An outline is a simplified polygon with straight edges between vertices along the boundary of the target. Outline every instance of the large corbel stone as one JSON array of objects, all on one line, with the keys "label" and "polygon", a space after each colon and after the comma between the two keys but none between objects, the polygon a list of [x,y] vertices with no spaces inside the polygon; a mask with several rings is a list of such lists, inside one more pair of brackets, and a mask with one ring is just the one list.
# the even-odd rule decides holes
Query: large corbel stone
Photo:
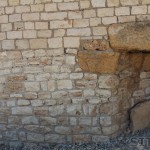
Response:
[{"label": "large corbel stone", "polygon": [[119,58],[120,53],[119,55],[119,53],[109,52],[91,51],[79,51],[78,54],[78,59],[80,67],[85,71],[95,73],[114,73],[116,72]]},{"label": "large corbel stone", "polygon": [[108,29],[109,38],[111,47],[114,50],[116,50],[120,52],[125,51],[145,51],[150,52],[150,22],[139,22],[137,23],[131,23],[119,24],[115,24],[111,25]]}]

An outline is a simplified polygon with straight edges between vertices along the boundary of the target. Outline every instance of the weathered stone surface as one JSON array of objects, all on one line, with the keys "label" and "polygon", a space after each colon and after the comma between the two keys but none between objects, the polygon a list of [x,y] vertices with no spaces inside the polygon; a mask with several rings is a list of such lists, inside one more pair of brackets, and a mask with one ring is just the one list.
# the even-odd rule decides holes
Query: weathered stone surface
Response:
[{"label": "weathered stone surface", "polygon": [[148,22],[141,22],[139,23],[132,23],[118,24],[114,24],[109,27],[108,31],[110,40],[110,44],[113,49],[119,51],[150,51],[150,23]]},{"label": "weathered stone surface", "polygon": [[98,40],[94,39],[96,40],[83,40],[81,45],[82,47],[82,49],[87,50],[101,50],[99,51],[104,50],[110,50],[111,49],[109,45],[109,42],[106,40]]},{"label": "weathered stone surface", "polygon": [[15,115],[32,115],[32,109],[29,107],[13,107],[12,110],[12,114]]},{"label": "weathered stone surface", "polygon": [[64,143],[65,141],[65,136],[64,135],[52,134],[46,134],[45,136],[45,140],[46,142],[57,143]]},{"label": "weathered stone surface", "polygon": [[119,57],[119,53],[115,53],[111,52],[113,53],[102,52],[84,51],[79,51],[78,54],[79,64],[81,68],[85,71],[95,73],[115,73],[116,71]]},{"label": "weathered stone surface", "polygon": [[116,88],[119,84],[119,78],[115,75],[101,75],[99,78],[98,82],[99,86],[99,88],[103,88],[107,89],[112,88]]},{"label": "weathered stone surface", "polygon": [[146,54],[145,59],[143,65],[143,70],[146,71],[150,71],[150,54]]},{"label": "weathered stone surface", "polygon": [[8,82],[7,85],[7,90],[11,92],[13,92],[22,91],[23,89],[23,84],[20,82]]},{"label": "weathered stone surface", "polygon": [[135,132],[135,131],[143,129],[147,127],[150,127],[150,118],[149,120],[150,112],[150,100],[137,104],[135,107],[132,108],[130,112],[130,116],[131,122],[130,127],[133,132]]},{"label": "weathered stone surface", "polygon": [[43,142],[44,140],[44,135],[35,133],[28,133],[27,136],[27,140],[34,142]]},{"label": "weathered stone surface", "polygon": [[8,81],[23,81],[27,79],[28,78],[24,75],[10,75],[12,76],[8,76]]}]

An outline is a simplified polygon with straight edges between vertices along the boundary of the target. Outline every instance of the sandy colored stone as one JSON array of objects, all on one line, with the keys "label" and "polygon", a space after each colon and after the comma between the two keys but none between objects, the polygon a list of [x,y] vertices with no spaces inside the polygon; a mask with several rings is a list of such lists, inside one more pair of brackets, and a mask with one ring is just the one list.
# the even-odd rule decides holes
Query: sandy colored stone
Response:
[{"label": "sandy colored stone", "polygon": [[131,120],[130,129],[134,132],[138,130],[145,129],[143,128],[150,127],[150,118],[149,120],[150,112],[150,101],[146,101],[141,103],[140,103],[135,106],[135,107],[131,109],[130,116]]},{"label": "sandy colored stone", "polygon": [[9,82],[10,81],[23,81],[27,79],[28,78],[24,75],[12,75],[7,78]]},{"label": "sandy colored stone", "polygon": [[82,47],[82,49],[87,50],[110,50],[111,49],[109,45],[109,42],[106,40],[100,40],[97,39],[93,40],[83,40],[81,45]]},{"label": "sandy colored stone", "polygon": [[110,40],[110,44],[113,49],[119,51],[150,51],[150,23],[148,22],[140,22],[138,23],[132,23],[118,24],[114,24],[109,27],[108,32]]},{"label": "sandy colored stone", "polygon": [[81,68],[85,71],[95,73],[115,73],[116,71],[119,57],[119,53],[109,53],[105,52],[107,53],[102,52],[84,51],[79,51],[78,54],[79,64]]},{"label": "sandy colored stone", "polygon": [[146,71],[150,71],[150,54],[146,54],[145,59],[143,65],[143,70]]},{"label": "sandy colored stone", "polygon": [[23,84],[20,82],[8,82],[7,85],[7,90],[11,92],[16,92],[24,90],[23,89]]}]

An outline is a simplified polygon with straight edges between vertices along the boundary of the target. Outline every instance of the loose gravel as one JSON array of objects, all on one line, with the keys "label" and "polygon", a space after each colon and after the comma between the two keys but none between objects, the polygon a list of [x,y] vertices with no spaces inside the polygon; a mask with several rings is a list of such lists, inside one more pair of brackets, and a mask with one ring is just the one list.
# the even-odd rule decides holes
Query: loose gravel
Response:
[{"label": "loose gravel", "polygon": [[129,133],[123,133],[117,137],[113,139],[111,139],[107,142],[99,143],[87,143],[69,144],[54,144],[44,145],[28,144],[24,144],[18,143],[18,144],[9,146],[6,144],[0,144],[0,150],[150,150],[150,129],[146,129],[137,132],[133,134]]}]

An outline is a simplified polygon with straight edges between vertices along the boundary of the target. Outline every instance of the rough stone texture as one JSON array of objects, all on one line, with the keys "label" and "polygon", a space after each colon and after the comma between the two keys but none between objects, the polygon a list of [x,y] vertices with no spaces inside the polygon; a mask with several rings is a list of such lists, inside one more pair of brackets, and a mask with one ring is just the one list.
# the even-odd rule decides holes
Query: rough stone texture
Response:
[{"label": "rough stone texture", "polygon": [[81,68],[85,71],[95,73],[115,73],[117,68],[118,60],[119,57],[119,53],[113,53],[97,52],[83,51],[79,51],[78,54],[79,64]]},{"label": "rough stone texture", "polygon": [[131,130],[134,132],[138,130],[144,129],[145,128],[150,127],[150,122],[149,118],[150,114],[150,102],[149,100],[138,104],[134,107],[131,109],[130,114],[131,123],[130,126]]},{"label": "rough stone texture", "polygon": [[106,50],[110,50],[111,49],[109,45],[109,42],[106,40],[83,40],[81,43],[82,49],[85,50],[101,50],[99,51]]},{"label": "rough stone texture", "polygon": [[145,59],[143,65],[143,70],[146,71],[150,71],[150,54],[147,54],[145,57]]},{"label": "rough stone texture", "polygon": [[150,23],[148,22],[139,22],[141,23],[136,23],[118,24],[114,24],[109,27],[108,31],[110,40],[110,44],[113,49],[121,52],[122,51],[150,51]]},{"label": "rough stone texture", "polygon": [[[121,132],[128,126],[129,120],[128,110],[135,105],[143,100],[149,99],[150,95],[150,80],[149,57],[148,53],[120,53],[112,52],[117,49],[110,49],[110,39],[108,33],[109,26],[113,23],[123,23],[139,21],[145,22],[150,20],[150,11],[149,0],[144,0],[140,2],[140,0],[0,0],[0,132],[0,143],[36,143],[40,145],[44,143],[85,142],[98,142],[105,141]],[[143,30],[149,29],[148,23],[140,23],[142,28],[140,28],[136,25],[138,29],[130,34],[135,33],[142,33],[141,42],[145,40],[143,34],[149,39],[149,30],[143,33]],[[138,46],[137,38],[137,34],[135,40]],[[128,26],[125,23],[124,27]]]}]

